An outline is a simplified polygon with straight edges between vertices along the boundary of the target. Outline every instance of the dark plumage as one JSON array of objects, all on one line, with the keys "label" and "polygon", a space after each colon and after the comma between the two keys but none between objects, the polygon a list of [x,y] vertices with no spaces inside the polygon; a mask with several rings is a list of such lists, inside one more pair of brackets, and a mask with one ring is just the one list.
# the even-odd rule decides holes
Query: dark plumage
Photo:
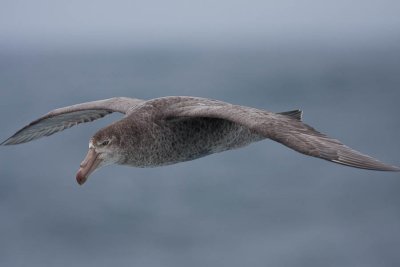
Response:
[{"label": "dark plumage", "polygon": [[79,184],[83,184],[91,173],[96,169],[102,166],[115,163],[139,167],[153,167],[191,160],[211,154],[241,147],[263,139],[269,138],[301,153],[352,167],[374,170],[387,171],[400,171],[399,167],[387,165],[369,156],[362,154],[319,132],[301,121],[301,111],[297,110],[279,113],[274,113],[263,110],[231,104],[220,101],[195,97],[179,96],[175,97],[164,97],[146,101],[137,99],[120,97],[79,104],[54,110],[26,126],[2,143],[2,145],[12,145],[31,141],[64,130],[80,123],[93,121],[113,112],[119,112],[125,114],[123,118],[100,130],[90,139],[89,151],[77,174],[77,180]]}]

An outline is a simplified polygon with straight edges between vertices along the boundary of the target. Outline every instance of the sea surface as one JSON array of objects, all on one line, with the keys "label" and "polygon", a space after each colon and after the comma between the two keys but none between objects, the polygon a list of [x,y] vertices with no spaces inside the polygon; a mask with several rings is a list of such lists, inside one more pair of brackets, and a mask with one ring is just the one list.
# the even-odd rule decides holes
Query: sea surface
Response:
[{"label": "sea surface", "polygon": [[[83,266],[161,266],[166,267],[241,266],[325,266],[358,267],[400,266],[400,174],[359,170],[304,156],[272,141],[262,141],[241,149],[213,155],[197,160],[159,168],[144,169],[116,166],[105,167],[92,174],[85,186],[77,186],[75,174],[87,150],[89,138],[100,128],[122,116],[114,114],[104,119],[71,128],[61,133],[23,145],[0,147],[0,266]],[[147,99],[169,95],[190,95],[206,97],[278,112],[300,108],[305,122],[354,148],[391,164],[400,164],[400,48],[393,45],[382,46],[355,45],[351,47],[309,46],[299,47],[294,44],[283,47],[274,46],[240,48],[162,47],[103,50],[0,51],[0,139],[4,140],[24,125],[53,109],[77,103],[117,96],[124,96]]]}]

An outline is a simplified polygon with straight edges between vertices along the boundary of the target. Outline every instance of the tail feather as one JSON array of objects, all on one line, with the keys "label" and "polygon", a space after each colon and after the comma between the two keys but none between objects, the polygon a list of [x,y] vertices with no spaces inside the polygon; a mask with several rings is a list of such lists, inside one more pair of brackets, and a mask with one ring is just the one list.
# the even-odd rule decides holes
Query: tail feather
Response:
[{"label": "tail feather", "polygon": [[300,110],[293,110],[289,111],[276,113],[278,114],[288,116],[292,118],[296,119],[300,121],[302,121],[302,111]]}]

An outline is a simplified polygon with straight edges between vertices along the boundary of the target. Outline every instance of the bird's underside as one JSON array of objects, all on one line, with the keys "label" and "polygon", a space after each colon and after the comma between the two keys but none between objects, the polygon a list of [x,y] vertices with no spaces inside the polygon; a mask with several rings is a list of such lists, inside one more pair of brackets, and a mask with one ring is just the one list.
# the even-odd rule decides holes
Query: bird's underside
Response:
[{"label": "bird's underside", "polygon": [[[400,171],[399,167],[388,165],[352,149],[346,146],[339,141],[319,132],[302,122],[300,110],[278,113],[274,113],[259,109],[231,104],[216,100],[194,97],[177,96],[157,98],[146,101],[138,99],[119,97],[79,104],[54,110],[24,127],[0,145],[13,145],[31,141],[46,136],[53,134],[81,123],[93,121],[113,112],[118,112],[125,115],[122,119],[101,130],[91,139],[92,149],[98,152],[110,148],[107,152],[109,162],[137,166],[141,165],[131,161],[140,160],[140,155],[129,159],[129,155],[143,153],[141,160],[152,156],[145,153],[156,155],[152,160],[158,160],[161,165],[189,160],[217,152],[240,147],[262,139],[269,138],[303,154],[358,168],[385,171]],[[145,144],[159,143],[150,150]],[[100,138],[109,138],[108,143]]]},{"label": "bird's underside", "polygon": [[[192,160],[203,157],[208,155],[242,147],[265,138],[248,128],[233,122],[227,120],[215,118],[200,117],[198,118],[190,118],[166,120],[161,123],[155,124],[149,132],[156,133],[160,133],[146,145],[144,150],[139,149],[142,160],[136,159],[133,164],[125,163],[133,166],[142,167],[153,167],[172,164],[180,162]],[[131,158],[136,157],[133,154]]]}]

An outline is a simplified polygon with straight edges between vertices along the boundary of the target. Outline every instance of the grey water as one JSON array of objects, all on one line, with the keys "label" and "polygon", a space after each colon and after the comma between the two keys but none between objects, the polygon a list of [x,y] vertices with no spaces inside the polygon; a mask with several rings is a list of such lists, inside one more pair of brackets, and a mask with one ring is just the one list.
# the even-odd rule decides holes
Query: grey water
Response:
[{"label": "grey water", "polygon": [[[197,160],[159,168],[145,169],[111,166],[98,170],[82,188],[75,181],[75,174],[87,150],[88,140],[96,130],[119,118],[117,113],[107,118],[72,128],[56,135],[18,146],[0,147],[0,266],[289,266],[400,266],[400,174],[359,170],[304,156],[272,141],[262,141],[241,149],[212,155]],[[160,47],[113,50],[29,51],[0,51],[0,139],[4,140],[24,125],[55,108],[82,102],[118,96],[126,96],[147,99],[169,95],[192,95],[213,98],[277,112],[300,108],[304,111],[304,122],[352,147],[388,163],[400,165],[400,47],[395,45],[338,47],[332,46],[274,46],[239,48]]]}]

